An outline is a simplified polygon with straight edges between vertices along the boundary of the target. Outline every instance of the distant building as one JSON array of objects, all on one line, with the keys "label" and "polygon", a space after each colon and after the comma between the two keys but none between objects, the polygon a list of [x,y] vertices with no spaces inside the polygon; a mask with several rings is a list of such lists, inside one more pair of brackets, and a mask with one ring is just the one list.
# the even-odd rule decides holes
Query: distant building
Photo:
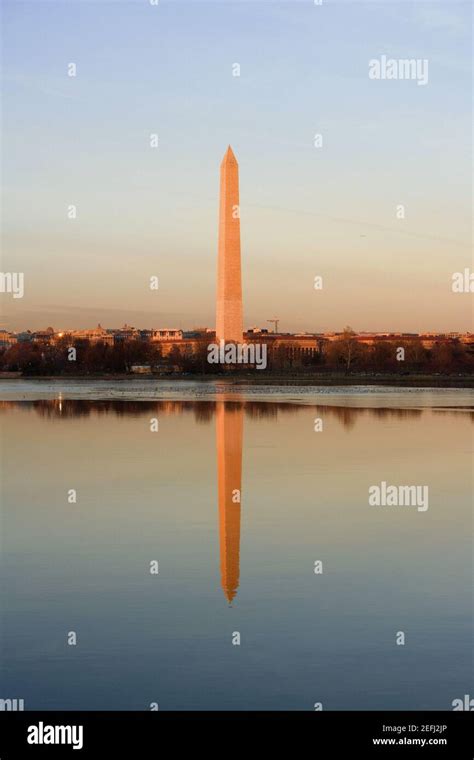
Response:
[{"label": "distant building", "polygon": [[165,328],[167,329],[151,330],[151,340],[155,341],[183,340],[183,331],[179,329],[173,329]]},{"label": "distant building", "polygon": [[113,345],[114,341],[114,336],[109,331],[104,329],[99,323],[96,328],[70,332],[70,336],[75,339],[87,340],[92,343],[97,343],[102,342],[108,345]]},{"label": "distant building", "polygon": [[140,332],[137,328],[124,324],[125,325],[121,328],[106,332],[111,332],[113,336],[114,342],[122,342],[126,340],[135,340],[140,338]]},{"label": "distant building", "polygon": [[255,326],[255,327],[250,328],[246,331],[248,335],[266,334],[270,333],[269,332],[267,328],[260,328]]},{"label": "distant building", "polygon": [[17,343],[17,336],[14,334],[4,330],[0,330],[0,347],[7,347],[16,343]]},{"label": "distant building", "polygon": [[46,330],[42,330],[36,331],[32,333],[32,338],[33,342],[38,343],[49,345],[54,342],[55,331],[52,327],[48,327]]},{"label": "distant building", "polygon": [[31,342],[33,338],[33,333],[29,330],[19,333],[17,333],[17,341],[21,343]]}]

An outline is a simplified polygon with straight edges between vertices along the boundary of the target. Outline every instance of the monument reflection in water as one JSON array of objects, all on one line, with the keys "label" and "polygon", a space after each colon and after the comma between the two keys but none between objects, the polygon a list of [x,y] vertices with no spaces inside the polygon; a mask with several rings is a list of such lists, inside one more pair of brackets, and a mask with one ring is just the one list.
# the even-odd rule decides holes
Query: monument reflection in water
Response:
[{"label": "monument reflection in water", "polygon": [[[26,709],[145,710],[155,701],[164,709],[311,710],[317,701],[327,709],[451,709],[451,702],[467,693],[472,651],[471,584],[471,437],[474,417],[470,395],[460,393],[456,407],[448,408],[449,393],[429,393],[437,408],[419,408],[421,394],[383,394],[384,407],[368,407],[372,399],[355,395],[336,404],[259,401],[239,389],[239,394],[215,393],[216,399],[99,400],[73,399],[4,401],[0,405],[5,441],[2,471],[1,640],[3,697],[24,698]],[[430,484],[429,511],[370,507],[367,487],[381,481]],[[407,646],[395,645],[398,630],[407,631]],[[160,419],[160,434],[150,433],[150,418]],[[77,646],[67,646],[67,632],[77,631]],[[314,432],[315,418],[324,419],[324,434]],[[323,575],[313,573],[316,559],[325,563]],[[159,560],[159,575],[150,575],[150,561]],[[77,504],[67,503],[70,488],[77,489]],[[241,646],[232,645],[235,631],[241,635]]]},{"label": "monument reflection in water", "polygon": [[218,481],[219,527],[221,579],[223,591],[230,605],[236,595],[239,584],[239,575],[241,508],[243,409],[242,404],[230,405],[223,400],[216,405],[216,429]]}]

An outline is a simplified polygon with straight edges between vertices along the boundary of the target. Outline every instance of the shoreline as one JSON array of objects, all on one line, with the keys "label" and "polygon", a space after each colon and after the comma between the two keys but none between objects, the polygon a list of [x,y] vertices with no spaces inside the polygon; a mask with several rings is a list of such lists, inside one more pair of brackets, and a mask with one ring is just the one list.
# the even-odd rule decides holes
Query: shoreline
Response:
[{"label": "shoreline", "polygon": [[190,403],[227,401],[241,403],[264,402],[302,405],[391,409],[456,409],[474,414],[474,392],[472,388],[423,386],[415,384],[400,386],[385,384],[357,384],[352,378],[352,383],[340,384],[317,384],[316,378],[304,384],[284,383],[258,383],[246,382],[245,378],[234,379],[227,381],[220,376],[217,380],[207,378],[205,382],[187,377],[180,377],[178,382],[168,378],[132,377],[127,375],[120,378],[102,376],[98,378],[36,378],[32,381],[26,377],[0,384],[0,406],[13,402],[48,403],[56,406],[60,413],[62,402],[112,404],[128,402],[137,403]]},{"label": "shoreline", "polygon": [[328,387],[369,386],[381,386],[397,388],[445,389],[474,389],[474,375],[424,375],[420,374],[406,375],[385,374],[383,373],[370,375],[355,373],[349,375],[332,373],[291,375],[285,374],[266,374],[262,377],[255,373],[216,374],[171,374],[165,375],[120,373],[122,374],[72,375],[48,375],[43,376],[33,375],[29,376],[18,373],[0,373],[0,380],[8,384],[18,381],[34,382],[39,384],[49,382],[60,383],[79,382],[88,383],[105,382],[150,383],[171,382],[179,384],[183,382],[210,383],[218,382],[226,385],[306,387],[321,386]]}]

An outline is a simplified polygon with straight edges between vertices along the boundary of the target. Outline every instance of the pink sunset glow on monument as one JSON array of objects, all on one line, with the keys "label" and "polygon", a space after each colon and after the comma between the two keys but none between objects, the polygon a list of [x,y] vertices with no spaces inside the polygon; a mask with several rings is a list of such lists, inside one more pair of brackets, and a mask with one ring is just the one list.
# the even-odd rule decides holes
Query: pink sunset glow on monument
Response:
[{"label": "pink sunset glow on monument", "polygon": [[217,292],[216,325],[216,337],[218,341],[241,343],[243,338],[242,290],[241,277],[239,182],[238,162],[229,144],[220,168],[220,201],[218,257]]},{"label": "pink sunset glow on monument", "polygon": [[[138,328],[126,323],[121,327],[104,328],[99,321],[98,327],[82,329],[51,326],[34,330],[12,331],[0,328],[0,371],[42,373],[47,362],[52,374],[70,371],[67,349],[84,343],[92,349],[85,361],[74,366],[77,372],[104,371],[161,374],[208,371],[209,365],[220,364],[233,365],[246,364],[257,369],[276,371],[297,370],[303,372],[324,370],[368,372],[393,372],[402,367],[430,374],[441,371],[469,372],[474,357],[474,335],[470,332],[434,331],[426,332],[356,331],[348,324],[342,330],[289,332],[286,319],[275,318],[243,328],[240,226],[239,169],[237,160],[229,144],[220,166],[220,194],[216,307],[216,329],[202,325],[186,330],[174,323]],[[269,292],[273,304],[277,303],[272,276],[262,287],[258,277],[258,254],[249,246],[249,258],[252,269],[251,287],[258,283],[260,297]],[[318,321],[324,318],[327,302],[320,301],[323,291],[313,286],[313,271],[307,271],[307,286],[313,298],[313,309]],[[461,281],[459,293],[467,293],[471,287],[472,274],[466,267],[463,272],[455,273]],[[407,351],[407,363],[400,366],[396,351],[402,348]],[[106,346],[110,355],[93,351],[96,345]],[[328,290],[335,294],[342,285],[334,286],[334,279]],[[186,308],[190,302],[184,298],[178,308]],[[125,343],[128,347],[127,360],[122,349]],[[231,349],[242,350],[241,359]],[[199,268],[195,269],[192,277],[198,276]],[[260,224],[271,233],[262,219]],[[8,284],[8,272],[2,282]],[[205,354],[206,364],[201,361]],[[209,294],[209,309],[212,302]]]}]

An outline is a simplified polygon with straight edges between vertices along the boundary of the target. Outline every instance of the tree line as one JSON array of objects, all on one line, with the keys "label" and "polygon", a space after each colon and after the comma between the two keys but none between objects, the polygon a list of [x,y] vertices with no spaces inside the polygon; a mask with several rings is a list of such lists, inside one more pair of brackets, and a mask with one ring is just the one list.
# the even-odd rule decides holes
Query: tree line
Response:
[{"label": "tree line", "polygon": [[[436,342],[431,348],[425,348],[420,339],[402,340],[376,340],[370,345],[359,342],[353,330],[348,327],[335,341],[321,342],[319,349],[311,352],[297,349],[290,339],[281,341],[274,347],[268,346],[267,365],[269,371],[309,371],[355,373],[395,373],[399,374],[420,373],[466,373],[474,371],[474,347],[466,346],[456,339]],[[110,345],[81,339],[71,342],[64,338],[51,345],[32,342],[21,342],[0,349],[0,370],[19,372],[25,375],[66,375],[121,374],[131,372],[133,365],[148,365],[155,370],[201,374],[213,374],[225,372],[227,368],[207,362],[207,344],[197,342],[197,347],[191,354],[176,345],[164,356],[159,343],[132,339]],[[70,360],[72,347],[74,351],[74,360]]]}]

